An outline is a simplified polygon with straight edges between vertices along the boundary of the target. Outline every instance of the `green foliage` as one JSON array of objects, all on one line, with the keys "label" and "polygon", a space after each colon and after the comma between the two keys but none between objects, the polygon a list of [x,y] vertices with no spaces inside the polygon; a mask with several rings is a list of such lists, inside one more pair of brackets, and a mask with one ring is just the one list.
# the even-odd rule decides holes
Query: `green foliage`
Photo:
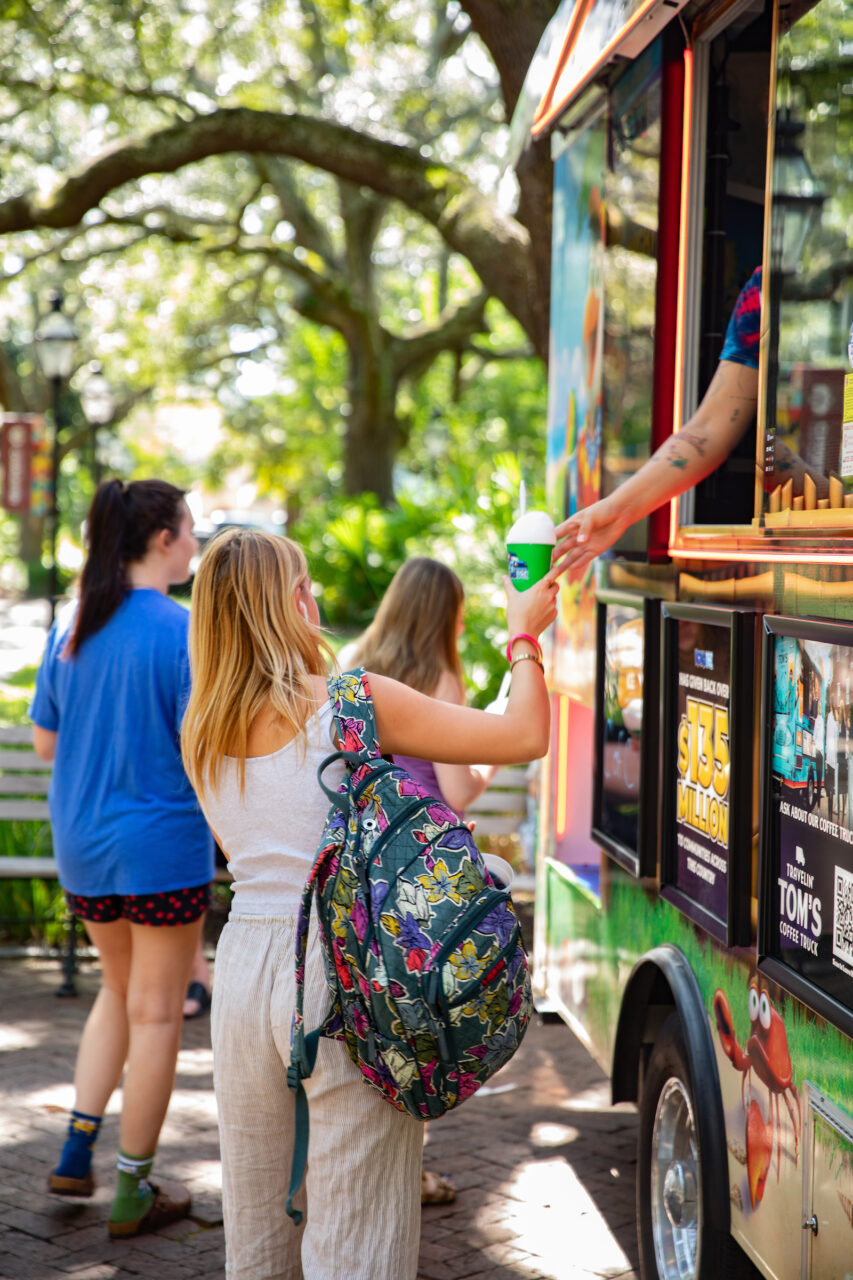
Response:
[{"label": "green foliage", "polygon": [[525,476],[529,507],[543,506],[545,377],[540,364],[525,360],[485,363],[457,388],[454,358],[445,355],[413,389],[408,408],[418,425],[398,467],[398,503],[385,510],[371,494],[355,500],[341,496],[309,504],[289,532],[306,547],[324,616],[330,626],[350,632],[366,627],[394,572],[412,555],[431,555],[453,566],[466,588],[466,629],[459,645],[473,703],[483,706],[496,695],[506,665],[501,650],[506,641],[502,581],[505,570],[505,535],[517,513],[519,482]]},{"label": "green foliage", "polygon": [[[27,710],[33,697],[37,668],[28,665],[5,677],[0,684],[0,726],[30,725]],[[14,690],[21,690],[20,695],[16,694]],[[0,823],[0,831],[5,824]]]},{"label": "green foliage", "polygon": [[[20,943],[43,940],[54,946],[64,934],[64,896],[56,883],[30,879],[12,880],[1,879],[0,884],[0,938],[7,942]],[[50,826],[47,822],[16,820],[0,821],[0,856],[52,856],[53,850]],[[0,685],[0,725],[29,725],[27,711],[34,689],[36,666],[26,666],[6,677]],[[16,697],[12,690],[20,690],[23,696]]]},{"label": "green foliage", "polygon": [[[57,883],[35,879],[0,880],[0,939],[12,943],[43,941],[56,946],[65,934],[65,898]],[[34,856],[51,857],[53,853],[51,829],[48,822],[12,819],[0,821],[0,856]],[[27,666],[7,676],[0,685],[0,725],[29,725],[27,710],[33,694],[37,667]],[[10,691],[20,689],[25,696],[17,697]]]},{"label": "green foliage", "polygon": [[13,673],[6,677],[4,683],[17,688],[21,688],[32,690],[34,686],[38,668],[34,666],[26,666]]},{"label": "green foliage", "polygon": [[[65,933],[65,900],[63,892],[56,882],[37,879],[2,880],[0,882],[0,938],[7,942],[20,943],[44,940],[50,945],[58,945]],[[0,822],[0,856],[52,856],[53,848],[49,823],[11,820]]]},{"label": "green foliage", "polygon": [[[443,555],[456,564],[470,595],[465,661],[478,689],[493,692],[501,672],[489,653],[501,626],[497,605],[505,532],[517,491],[516,456],[532,489],[544,470],[544,379],[540,365],[527,360],[527,337],[496,302],[481,315],[481,282],[466,260],[451,252],[433,224],[391,200],[303,163],[274,156],[226,153],[117,187],[68,232],[43,228],[10,237],[0,296],[0,337],[13,358],[19,403],[43,407],[47,390],[33,359],[32,334],[50,288],[60,287],[79,337],[78,360],[99,359],[120,403],[116,413],[125,477],[159,475],[212,493],[245,477],[263,498],[287,511],[291,530],[308,544],[329,621],[350,631],[365,625],[397,565],[416,551]],[[460,7],[441,0],[247,0],[162,0],[135,8],[104,0],[69,7],[65,0],[42,0],[38,6],[7,7],[0,21],[0,107],[9,126],[0,140],[0,202],[38,183],[44,191],[107,146],[229,107],[287,112],[344,123],[430,160],[440,186],[451,163],[490,197],[497,187],[505,140],[499,77]],[[83,382],[84,367],[63,394],[64,455],[59,503],[64,531],[76,541],[91,493],[85,420],[74,387]],[[376,488],[398,506],[345,497],[347,444],[357,420],[376,451],[396,460],[391,484]],[[179,405],[214,405],[222,418],[210,450],[183,457],[171,427]],[[476,311],[464,328],[424,343],[467,303]],[[509,348],[524,358],[502,360]]]}]

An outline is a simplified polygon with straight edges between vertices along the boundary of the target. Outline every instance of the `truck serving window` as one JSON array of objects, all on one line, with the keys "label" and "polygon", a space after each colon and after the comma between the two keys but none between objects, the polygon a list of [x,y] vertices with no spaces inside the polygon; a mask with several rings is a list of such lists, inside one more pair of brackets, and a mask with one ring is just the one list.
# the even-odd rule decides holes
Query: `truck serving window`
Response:
[{"label": "truck serving window", "polygon": [[[657,40],[616,82],[610,93],[608,157],[605,177],[603,279],[604,308],[601,405],[602,421],[602,458],[601,497],[607,496],[640,467],[650,454],[655,327],[655,307],[661,102],[661,43]],[[629,528],[615,547],[616,553],[645,555],[648,537],[648,522],[644,520]]]},{"label": "truck serving window", "polygon": [[[764,222],[767,120],[770,79],[771,20],[769,11],[756,18],[754,10],[746,12],[709,43],[707,54],[706,100],[707,105],[700,302],[695,405],[701,400],[717,368],[732,313],[741,290],[762,261]],[[726,461],[696,489],[691,505],[688,499],[685,523],[724,525],[750,523],[754,514],[756,433],[754,423]]]}]

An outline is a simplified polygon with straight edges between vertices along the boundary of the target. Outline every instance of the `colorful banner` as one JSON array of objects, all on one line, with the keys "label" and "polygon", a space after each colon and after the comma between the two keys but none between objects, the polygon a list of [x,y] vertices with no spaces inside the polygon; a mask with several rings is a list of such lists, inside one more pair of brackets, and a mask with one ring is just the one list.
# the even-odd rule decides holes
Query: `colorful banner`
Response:
[{"label": "colorful banner", "polygon": [[33,517],[46,518],[51,511],[53,465],[51,453],[51,442],[45,427],[44,418],[40,415],[31,415],[33,431],[33,451],[31,461],[31,483],[30,512]]},{"label": "colorful banner", "polygon": [[723,922],[728,915],[730,742],[730,667],[731,633],[729,628],[682,620],[678,622],[678,657],[676,787],[676,887]]}]

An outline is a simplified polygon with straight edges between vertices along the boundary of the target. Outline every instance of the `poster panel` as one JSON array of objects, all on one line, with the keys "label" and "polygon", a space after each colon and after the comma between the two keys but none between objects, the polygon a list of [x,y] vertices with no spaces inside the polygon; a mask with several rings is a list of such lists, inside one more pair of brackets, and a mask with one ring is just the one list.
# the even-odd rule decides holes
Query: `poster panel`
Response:
[{"label": "poster panel", "polygon": [[853,1024],[853,780],[853,627],[793,619],[765,618],[764,769],[762,836],[761,951],[791,976],[814,989],[810,993],[796,992],[815,1008],[819,992],[823,1014]]},{"label": "poster panel", "polygon": [[653,875],[656,869],[658,716],[659,603],[653,599],[602,592],[598,602],[595,759],[592,835],[618,863],[635,875]]},{"label": "poster panel", "polygon": [[722,609],[680,605],[664,605],[665,695],[663,738],[664,786],[661,893],[697,922],[729,945],[743,940],[748,929],[752,815],[751,764],[752,699],[743,677],[745,662],[752,680],[751,639],[754,635],[754,614]]},{"label": "poster panel", "polygon": [[[590,215],[590,210],[601,211],[607,164],[607,117],[603,110],[597,120],[574,137],[555,160],[553,222],[546,478],[547,506],[557,521],[600,498],[601,390],[604,331],[603,280],[604,243],[601,217]],[[567,571],[559,579],[558,616],[553,632],[550,678],[552,687],[591,709],[594,701],[595,590],[588,569]]]}]

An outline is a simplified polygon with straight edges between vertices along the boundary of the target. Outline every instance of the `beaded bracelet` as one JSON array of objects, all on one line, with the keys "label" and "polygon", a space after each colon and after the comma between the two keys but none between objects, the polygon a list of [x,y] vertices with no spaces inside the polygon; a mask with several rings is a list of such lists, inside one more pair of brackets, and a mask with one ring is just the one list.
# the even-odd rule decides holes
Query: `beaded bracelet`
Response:
[{"label": "beaded bracelet", "polygon": [[536,648],[540,665],[542,665],[543,656],[541,647],[538,641],[532,636],[526,633],[518,633],[509,639],[506,652],[507,662],[511,664],[512,660],[512,647],[517,640],[526,640]]},{"label": "beaded bracelet", "polygon": [[510,664],[510,673],[514,669],[515,665],[525,660],[529,660],[534,662],[544,671],[543,663],[536,654],[525,653],[514,658]]},{"label": "beaded bracelet", "polygon": [[544,671],[543,663],[537,655],[528,653],[517,656],[510,664],[510,669],[511,673],[517,663],[527,660],[533,661]]}]

